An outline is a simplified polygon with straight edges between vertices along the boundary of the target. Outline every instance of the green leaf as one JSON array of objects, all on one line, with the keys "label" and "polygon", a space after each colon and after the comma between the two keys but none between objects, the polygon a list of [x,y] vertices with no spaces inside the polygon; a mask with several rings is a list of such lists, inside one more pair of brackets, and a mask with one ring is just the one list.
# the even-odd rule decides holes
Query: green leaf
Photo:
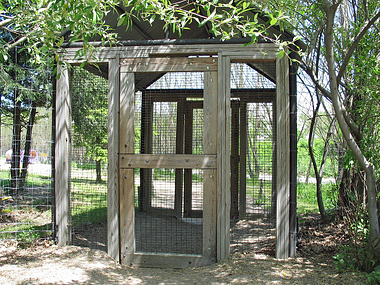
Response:
[{"label": "green leaf", "polygon": [[216,9],[214,9],[214,10],[210,15],[209,17],[208,17],[199,24],[199,28],[200,27],[204,25],[212,19],[213,19],[216,13]]},{"label": "green leaf", "polygon": [[284,57],[285,53],[285,52],[286,51],[282,50],[280,51],[279,51],[277,55],[279,59],[282,59]]}]

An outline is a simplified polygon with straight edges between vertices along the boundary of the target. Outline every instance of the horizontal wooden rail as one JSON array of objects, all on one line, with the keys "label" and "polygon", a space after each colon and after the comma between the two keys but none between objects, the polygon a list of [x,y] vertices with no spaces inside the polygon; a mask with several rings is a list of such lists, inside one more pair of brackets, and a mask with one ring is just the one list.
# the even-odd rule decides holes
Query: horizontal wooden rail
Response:
[{"label": "horizontal wooden rail", "polygon": [[188,72],[203,71],[217,71],[217,59],[212,57],[198,58],[176,57],[162,57],[160,58],[145,58],[123,59],[121,61],[121,72],[180,72],[184,71]]},{"label": "horizontal wooden rail", "polygon": [[202,169],[215,169],[217,164],[217,155],[199,155],[179,154],[163,155],[141,154],[119,154],[119,165],[121,169],[142,168],[167,168]]}]

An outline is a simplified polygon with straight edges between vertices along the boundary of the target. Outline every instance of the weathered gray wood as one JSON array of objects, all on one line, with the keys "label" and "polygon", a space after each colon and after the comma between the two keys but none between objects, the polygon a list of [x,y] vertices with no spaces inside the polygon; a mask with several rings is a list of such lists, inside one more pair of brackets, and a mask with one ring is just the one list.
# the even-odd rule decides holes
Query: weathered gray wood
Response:
[{"label": "weathered gray wood", "polygon": [[[125,264],[125,258],[127,254],[133,254],[135,249],[134,230],[134,169],[120,169],[119,181],[120,185],[120,240],[121,262]],[[129,154],[134,154],[134,106],[135,84],[134,73],[121,73],[120,80],[120,107],[119,132],[120,136],[119,143],[119,150],[124,153]]]},{"label": "weathered gray wood", "polygon": [[229,234],[230,226],[230,137],[229,139],[230,131],[230,109],[230,58],[219,55],[218,60],[218,141],[218,149],[217,158],[218,162],[217,183],[217,260],[223,260],[229,258],[230,232]]},{"label": "weathered gray wood", "polygon": [[[142,99],[141,138],[142,139],[141,144],[142,149],[141,150],[141,154],[152,154],[153,123],[153,101],[150,92],[142,92]],[[139,209],[141,211],[148,211],[151,205],[152,179],[152,169],[147,169],[141,168],[140,170]]]},{"label": "weathered gray wood", "polygon": [[121,169],[120,172],[120,225],[121,247],[121,263],[126,265],[126,259],[127,254],[133,254],[135,251],[135,242],[134,219],[134,173],[134,169]]},{"label": "weathered gray wood", "polygon": [[108,175],[107,208],[107,243],[108,255],[118,262],[120,261],[119,218],[119,175],[118,164],[119,142],[119,105],[120,103],[119,98],[120,86],[119,63],[119,59],[116,58],[109,61],[109,82],[108,105]]},{"label": "weathered gray wood", "polygon": [[56,96],[56,114],[55,163],[55,184],[56,218],[58,245],[61,246],[68,245],[71,237],[69,224],[70,216],[70,203],[69,199],[70,195],[69,188],[69,176],[70,160],[69,156],[70,140],[70,105],[69,74],[68,70],[60,65],[59,64],[57,72],[61,75],[57,81]]},{"label": "weathered gray wood", "polygon": [[236,220],[239,216],[239,206],[238,208],[239,200],[239,101],[231,101],[231,187],[230,185],[231,191],[231,218]]},{"label": "weathered gray wood", "polygon": [[[177,108],[177,114],[176,137],[176,154],[183,154],[184,150],[184,116],[185,102],[184,98],[178,101]],[[182,215],[182,209],[183,179],[183,169],[179,168],[175,168],[175,200],[174,205],[175,203],[174,209],[175,207],[176,216],[181,217]]]},{"label": "weathered gray wood", "polygon": [[[204,170],[203,191],[203,255],[208,256],[212,258],[216,258],[217,244],[216,234],[217,228],[217,169],[210,170],[206,169]],[[218,92],[218,76],[217,72],[205,72],[204,77],[204,127],[203,150],[206,155],[216,155],[217,151],[217,117],[218,105],[216,104]]]},{"label": "weathered gray wood", "polygon": [[132,154],[134,153],[134,104],[135,84],[134,73],[120,73],[120,85],[121,89],[120,94],[120,142],[119,149],[121,153]]},{"label": "weathered gray wood", "polygon": [[185,268],[194,267],[207,266],[212,264],[216,262],[215,258],[210,257],[206,256],[186,255],[174,254],[144,254],[134,253],[136,254],[126,256],[124,264],[135,267],[147,267],[170,268]]},{"label": "weathered gray wood", "polygon": [[123,59],[122,61],[121,72],[187,72],[192,72],[208,70],[217,70],[217,59],[210,57],[195,58],[181,57],[160,57],[158,58],[141,58]]},{"label": "weathered gray wood", "polygon": [[119,164],[120,168],[175,168],[194,169],[192,168],[201,169],[207,168],[209,169],[216,168],[216,159],[215,155],[200,155],[178,154],[159,154],[155,155],[151,154],[120,154],[120,159]]},{"label": "weathered gray wood", "polygon": [[240,218],[244,218],[246,215],[246,185],[247,153],[247,104],[244,100],[240,104],[240,185],[239,210],[239,214]]},{"label": "weathered gray wood", "polygon": [[[177,56],[210,55],[216,55],[223,52],[225,56],[231,55],[235,56],[238,53],[237,57],[244,56],[251,60],[253,56],[260,57],[265,59],[270,58],[275,58],[279,48],[275,44],[267,43],[259,43],[246,46],[243,50],[244,54],[241,56],[242,48],[243,48],[241,44],[215,44],[193,45],[167,45],[143,46],[106,47],[97,49],[97,51],[92,55],[97,58],[97,62],[101,62],[114,58],[118,55],[122,58],[127,58],[146,57],[144,58],[159,56],[168,56],[173,55]],[[63,55],[66,62],[75,63],[80,63],[84,61],[83,59],[76,59],[75,56],[79,48],[66,48]],[[264,52],[269,54],[269,56],[260,55]]]},{"label": "weathered gray wood", "polygon": [[283,259],[287,259],[289,256],[289,209],[290,187],[290,121],[289,98],[289,65],[287,57],[283,57],[282,59],[277,59],[276,66],[276,85],[277,91],[276,104],[277,116],[276,114],[277,128],[277,166],[279,166],[277,169],[277,206],[276,229],[276,258]]},{"label": "weathered gray wood", "polygon": [[[193,108],[189,103],[191,102],[186,102],[185,121],[185,142],[184,151],[188,156],[192,156],[193,131]],[[184,170],[184,217],[193,217],[192,214],[192,171],[192,167]]]}]

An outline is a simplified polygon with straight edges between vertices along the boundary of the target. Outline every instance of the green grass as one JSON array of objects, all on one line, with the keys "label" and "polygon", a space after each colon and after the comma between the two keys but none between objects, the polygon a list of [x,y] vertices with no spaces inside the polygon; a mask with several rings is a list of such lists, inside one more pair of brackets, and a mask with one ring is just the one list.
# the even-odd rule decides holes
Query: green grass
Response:
[{"label": "green grass", "polygon": [[72,179],[71,184],[71,198],[72,220],[73,225],[76,226],[89,223],[96,223],[105,221],[107,218],[107,184],[105,181],[97,182],[91,179]]},{"label": "green grass", "polygon": [[[316,185],[311,183],[307,183],[309,184],[299,182],[297,185],[297,212],[300,214],[310,213],[314,212],[319,212],[316,195]],[[332,209],[336,207],[337,200],[336,196],[337,186],[334,184],[322,184],[322,195],[324,206],[326,210]]]}]

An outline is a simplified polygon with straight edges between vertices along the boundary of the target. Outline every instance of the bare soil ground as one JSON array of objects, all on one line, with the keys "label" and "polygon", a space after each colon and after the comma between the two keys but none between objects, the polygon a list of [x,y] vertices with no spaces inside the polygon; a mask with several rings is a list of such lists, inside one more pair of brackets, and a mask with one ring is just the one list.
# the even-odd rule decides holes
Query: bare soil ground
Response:
[{"label": "bare soil ground", "polygon": [[366,284],[367,278],[366,274],[358,272],[347,272],[339,273],[335,268],[332,255],[336,254],[338,245],[342,243],[346,237],[342,225],[337,222],[321,224],[316,216],[310,216],[304,218],[300,228],[300,238],[298,254],[296,258],[285,261],[273,259],[274,245],[273,241],[257,242],[258,246],[252,251],[234,250],[229,259],[211,266],[198,268],[179,269],[136,268],[119,265],[103,251],[77,246],[60,247],[44,242],[26,249],[17,249],[16,245],[0,245],[0,284]]}]

